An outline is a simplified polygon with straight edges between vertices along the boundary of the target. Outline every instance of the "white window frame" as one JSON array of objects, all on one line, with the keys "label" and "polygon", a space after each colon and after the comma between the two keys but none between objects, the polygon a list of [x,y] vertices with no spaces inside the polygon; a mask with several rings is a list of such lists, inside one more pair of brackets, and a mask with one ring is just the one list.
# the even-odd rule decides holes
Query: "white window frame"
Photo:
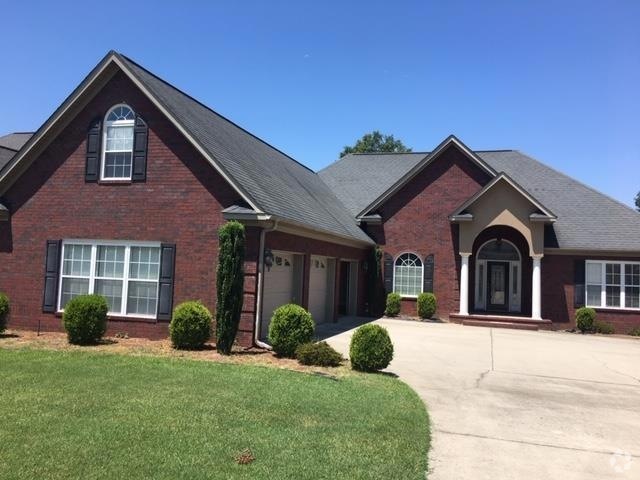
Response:
[{"label": "white window frame", "polygon": [[[100,179],[106,181],[131,181],[133,173],[133,154],[135,138],[135,112],[129,105],[122,103],[121,104],[113,105],[107,112],[104,118],[102,136]],[[108,177],[105,175],[106,165],[106,153],[129,153],[131,153],[131,162],[130,175],[127,177]],[[108,127],[131,127],[133,136],[132,139],[132,146],[131,150],[110,150],[107,152],[107,137]],[[113,110],[122,107],[126,107],[133,113],[134,119],[130,120],[125,120],[107,121],[107,119]]]},{"label": "white window frame", "polygon": [[[119,312],[108,311],[108,316],[136,318],[156,319],[159,302],[159,274],[157,280],[147,280],[132,278],[129,277],[130,262],[130,252],[132,247],[147,247],[158,248],[160,251],[160,256],[159,261],[161,262],[161,242],[128,241],[106,240],[70,239],[62,240],[62,248],[60,257],[57,305],[57,312],[62,314],[65,310],[61,308],[62,282],[62,278],[88,278],[71,275],[63,275],[64,257],[64,252],[67,245],[89,245],[92,247],[88,294],[94,294],[96,279],[111,279],[123,282],[121,308]],[[127,312],[128,291],[129,281],[156,282],[156,312],[152,315],[135,313],[133,314]],[[99,246],[116,246],[125,247],[124,269],[122,278],[100,277],[96,278],[96,268],[97,252]],[[159,272],[161,267],[160,263]]]},{"label": "white window frame", "polygon": [[[640,311],[640,308],[634,307],[626,307],[626,277],[625,273],[626,269],[626,265],[640,265],[640,262],[634,261],[591,260],[585,260],[585,276],[584,280],[585,288],[585,306],[600,309],[621,310]],[[606,264],[615,264],[620,265],[620,307],[606,305],[606,289],[607,285],[606,280]],[[597,264],[601,265],[601,281],[600,286],[601,290],[600,301],[599,305],[588,304],[588,293],[587,272],[589,264]],[[592,283],[591,285],[596,285]]]},{"label": "white window frame", "polygon": [[[393,267],[393,293],[399,293],[402,298],[417,298],[419,294],[424,291],[424,261],[417,253],[408,251],[410,252],[403,252],[398,255],[394,258]],[[421,265],[420,267],[421,271],[420,278],[421,279],[420,286],[420,290],[417,295],[409,295],[400,293],[396,291],[396,262],[404,255],[413,255],[417,258]]]}]

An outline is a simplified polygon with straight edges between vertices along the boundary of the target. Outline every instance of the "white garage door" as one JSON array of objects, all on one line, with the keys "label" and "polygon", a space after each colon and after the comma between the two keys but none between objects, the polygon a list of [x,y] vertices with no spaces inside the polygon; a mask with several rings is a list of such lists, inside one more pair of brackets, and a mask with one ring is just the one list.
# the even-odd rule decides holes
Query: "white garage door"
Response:
[{"label": "white garage door", "polygon": [[261,338],[266,339],[268,332],[269,324],[274,310],[280,306],[292,302],[294,298],[293,280],[294,276],[294,255],[289,253],[277,252],[273,252],[274,257],[273,264],[269,269],[265,268],[263,294],[262,316],[261,329]]},{"label": "white garage door", "polygon": [[331,304],[333,296],[329,294],[329,273],[331,269],[331,260],[325,257],[313,256],[311,258],[309,286],[309,310],[316,324],[324,323],[329,320],[329,315],[333,310]]}]

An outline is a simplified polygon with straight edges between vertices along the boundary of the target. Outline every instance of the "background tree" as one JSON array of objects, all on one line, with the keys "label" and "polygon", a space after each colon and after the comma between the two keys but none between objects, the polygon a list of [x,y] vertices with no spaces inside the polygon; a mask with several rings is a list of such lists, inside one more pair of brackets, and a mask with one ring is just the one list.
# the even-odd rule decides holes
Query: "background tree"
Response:
[{"label": "background tree", "polygon": [[640,212],[640,193],[639,191],[635,198],[635,202],[636,210]]},{"label": "background tree", "polygon": [[230,221],[219,228],[219,251],[217,273],[216,337],[216,347],[219,352],[226,355],[230,354],[237,334],[243,300],[245,241],[245,231],[243,225],[235,221]]},{"label": "background tree", "polygon": [[402,141],[395,139],[393,135],[385,135],[376,130],[370,133],[365,134],[361,139],[357,140],[354,146],[345,146],[343,150],[340,154],[341,159],[345,155],[352,153],[392,152],[398,153],[411,152],[412,150],[404,145]]}]

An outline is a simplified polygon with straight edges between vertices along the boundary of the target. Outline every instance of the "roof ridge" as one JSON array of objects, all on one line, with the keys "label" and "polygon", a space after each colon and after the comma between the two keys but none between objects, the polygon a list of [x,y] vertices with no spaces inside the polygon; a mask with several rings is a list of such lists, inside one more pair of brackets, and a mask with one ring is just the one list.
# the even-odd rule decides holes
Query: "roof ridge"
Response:
[{"label": "roof ridge", "polygon": [[526,153],[521,150],[512,150],[522,155],[531,159],[554,172],[584,187],[593,192],[598,194],[631,211],[640,216],[640,212],[607,194],[602,192],[591,186],[561,171],[556,168],[549,165]]},{"label": "roof ridge", "polygon": [[276,147],[254,134],[244,128],[228,118],[214,110],[210,107],[177,87],[171,83],[165,80],[152,72],[129,57],[119,52],[113,52],[117,55],[130,62],[150,75],[186,97],[237,128],[269,147],[285,156],[297,164],[314,174],[317,174],[312,169],[302,163]]}]

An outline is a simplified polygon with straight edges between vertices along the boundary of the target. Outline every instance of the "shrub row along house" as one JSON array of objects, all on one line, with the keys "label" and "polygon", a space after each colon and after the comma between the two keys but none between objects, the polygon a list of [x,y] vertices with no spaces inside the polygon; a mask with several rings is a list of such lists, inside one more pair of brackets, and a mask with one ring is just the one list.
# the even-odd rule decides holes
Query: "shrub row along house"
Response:
[{"label": "shrub row along house", "polygon": [[61,313],[69,300],[83,293],[98,293],[108,298],[110,331],[154,338],[166,337],[173,304],[195,298],[215,310],[217,229],[230,218],[246,225],[244,299],[238,341],[247,346],[264,339],[273,309],[289,301],[307,307],[317,323],[334,321],[340,315],[376,315],[387,291],[402,294],[402,314],[415,315],[415,299],[420,292],[433,291],[438,299],[438,316],[456,321],[496,321],[554,328],[573,327],[575,309],[586,304],[622,332],[640,324],[640,214],[517,151],[473,151],[452,135],[429,153],[351,154],[315,173],[120,54],[111,51],[34,134],[14,134],[0,138],[0,289],[11,298],[10,326],[59,330]]}]

